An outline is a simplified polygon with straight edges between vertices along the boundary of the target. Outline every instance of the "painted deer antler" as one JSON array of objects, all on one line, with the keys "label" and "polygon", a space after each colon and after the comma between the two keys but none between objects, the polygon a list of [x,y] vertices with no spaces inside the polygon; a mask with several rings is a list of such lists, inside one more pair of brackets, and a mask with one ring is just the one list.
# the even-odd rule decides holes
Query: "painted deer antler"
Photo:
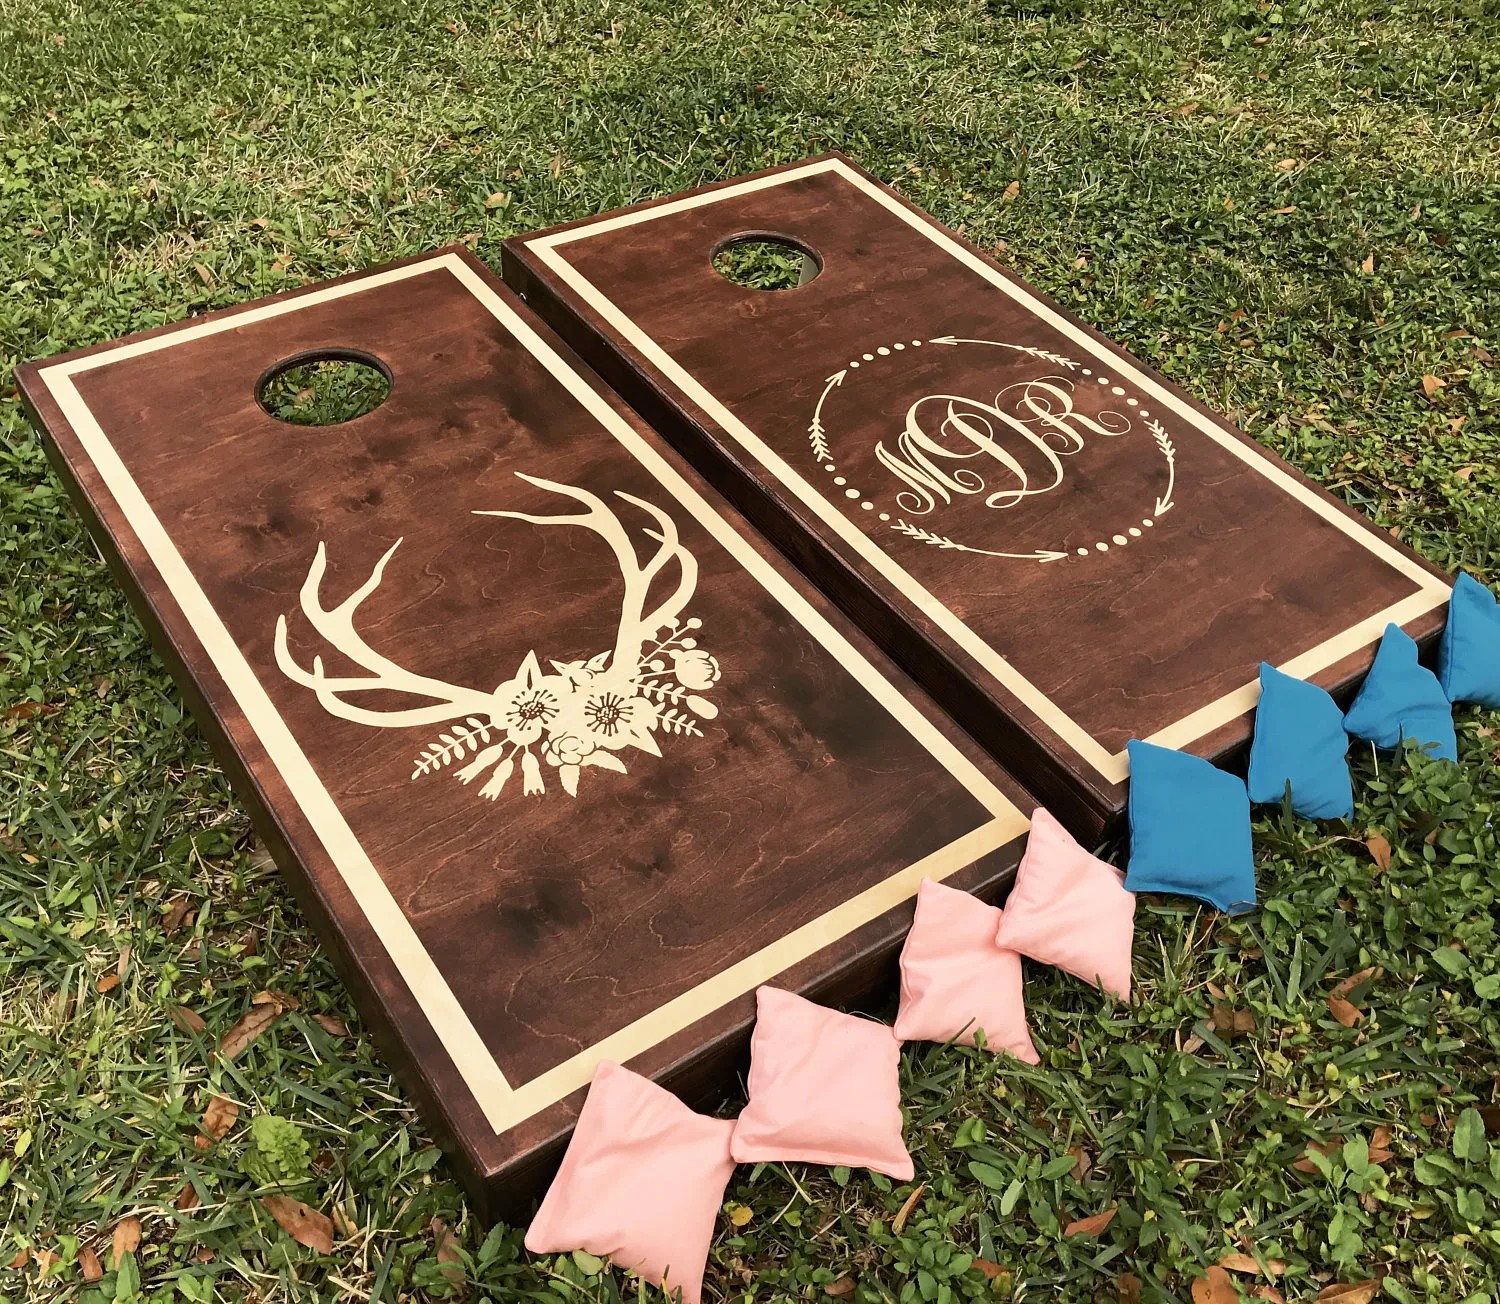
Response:
[{"label": "painted deer antler", "polygon": [[[606,503],[590,491],[518,472],[518,477],[538,487],[572,498],[588,509],[583,514],[543,516],[508,510],[485,511],[476,514],[516,519],[537,525],[572,524],[590,529],[608,543],[618,563],[625,585],[621,618],[610,663],[611,669],[634,664],[646,640],[660,629],[672,625],[694,593],[697,580],[697,562],[682,545],[674,522],[656,506],[621,490],[615,495],[648,513],[660,528],[643,532],[661,545],[643,566],[626,529]],[[644,608],[653,580],[674,560],[679,568],[678,584],[666,599],[648,611]]]},{"label": "painted deer antler", "polygon": [[[367,676],[328,676],[321,656],[314,656],[310,671],[299,665],[288,650],[288,622],[284,615],[278,617],[275,636],[275,653],[278,666],[292,680],[314,690],[321,705],[334,716],[363,724],[387,727],[429,725],[476,713],[487,714],[493,705],[492,695],[410,672],[375,651],[354,628],[353,616],[363,601],[379,586],[386,565],[403,540],[399,538],[379,560],[367,580],[337,607],[325,608],[318,593],[327,567],[326,547],[321,541],[299,595],[301,608],[315,631],[335,648],[368,671]],[[375,710],[344,701],[339,694],[383,690],[434,699],[433,705],[392,710]]]},{"label": "painted deer antler", "polygon": [[[625,773],[618,751],[629,746],[659,757],[656,732],[703,737],[697,720],[715,718],[719,708],[700,694],[720,679],[718,660],[698,647],[699,619],[681,617],[696,588],[698,567],[666,512],[621,490],[615,494],[645,512],[658,528],[641,531],[658,545],[643,563],[626,527],[604,500],[587,490],[521,474],[526,482],[581,503],[583,512],[548,516],[505,510],[476,512],[541,525],[578,525],[598,535],[611,548],[624,582],[624,598],[613,648],[580,661],[551,663],[556,673],[544,673],[535,650],[528,652],[513,675],[488,693],[410,672],[374,650],[353,626],[360,604],[377,588],[400,539],[379,559],[370,576],[339,605],[325,608],[319,593],[327,568],[326,548],[321,541],[300,592],[300,606],[314,631],[367,673],[330,676],[318,655],[307,669],[290,654],[287,617],[278,617],[275,634],[275,661],[290,680],[312,689],[325,710],[342,719],[379,727],[449,725],[414,761],[413,779],[466,760],[455,773],[464,784],[488,773],[479,794],[494,800],[519,765],[524,793],[543,793],[542,762],[556,768],[564,790],[575,796],[581,770],[589,766]],[[343,695],[377,690],[430,699],[429,705],[384,709],[356,705]],[[672,562],[678,567],[677,583],[660,602],[646,608],[653,584]]]}]

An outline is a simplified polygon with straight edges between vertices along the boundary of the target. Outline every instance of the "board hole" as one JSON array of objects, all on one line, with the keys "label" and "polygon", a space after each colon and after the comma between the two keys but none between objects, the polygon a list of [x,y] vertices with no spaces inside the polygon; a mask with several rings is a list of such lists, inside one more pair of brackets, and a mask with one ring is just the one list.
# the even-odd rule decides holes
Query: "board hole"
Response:
[{"label": "board hole", "polygon": [[301,426],[328,426],[342,424],[372,412],[384,403],[391,389],[390,372],[375,357],[350,351],[326,351],[287,359],[270,370],[257,385],[257,399],[263,410],[278,421]]},{"label": "board hole", "polygon": [[727,280],[742,287],[768,291],[791,289],[808,283],[816,278],[822,270],[820,261],[812,251],[786,238],[756,235],[733,238],[718,249],[713,258],[713,267]]}]

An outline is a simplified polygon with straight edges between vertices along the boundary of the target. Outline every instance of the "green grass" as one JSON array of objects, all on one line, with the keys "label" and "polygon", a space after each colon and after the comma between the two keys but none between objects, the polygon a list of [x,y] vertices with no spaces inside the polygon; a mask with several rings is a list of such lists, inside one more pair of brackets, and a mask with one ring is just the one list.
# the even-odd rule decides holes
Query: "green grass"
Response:
[{"label": "green grass", "polygon": [[[477,1229],[412,1110],[385,1071],[43,459],[10,385],[12,364],[460,239],[495,264],[503,236],[826,149],[842,148],[1441,564],[1500,580],[1494,330],[1500,299],[1500,9],[1490,0],[1278,0],[768,3],[764,0],[380,5],[369,0],[0,0],[0,630],[0,1298],[413,1299],[457,1290],[436,1252],[454,1228],[469,1300],[615,1301],[638,1289],[585,1259],[528,1261],[517,1229]],[[909,1048],[903,1083],[923,1191],[896,1229],[914,1188],[814,1169],[740,1170],[712,1253],[711,1300],[1120,1300],[1179,1301],[1227,1250],[1285,1261],[1281,1293],[1310,1301],[1328,1284],[1384,1278],[1381,1299],[1487,1302],[1500,1297],[1500,1143],[1494,1140],[1500,1025],[1496,970],[1496,717],[1460,713],[1461,766],[1359,761],[1360,810],[1349,830],[1272,818],[1257,827],[1263,910],[1233,922],[1168,901],[1141,902],[1135,999],[1120,1007],[1037,967],[1027,973],[1041,1066],[1027,1069],[959,1049]],[[246,1171],[288,1179],[344,1231],[328,1256],[292,1243],[271,1222]],[[300,1001],[233,1064],[211,1047],[265,987]],[[248,1159],[252,1118],[297,1122],[309,1151]],[[214,1093],[239,1103],[239,1122],[216,1146],[195,1148],[195,1126]],[[1339,979],[1378,967],[1350,996],[1366,1018],[1346,1029],[1326,999]],[[108,1270],[111,1231],[133,1215],[145,1234],[118,1273]],[[1116,1206],[1097,1238],[1059,1235],[1070,1220]],[[1363,842],[1373,828],[1395,849],[1382,871]],[[80,1245],[106,1262],[102,1281],[84,1283]],[[198,1035],[172,1021],[184,1004],[206,1021]]]}]

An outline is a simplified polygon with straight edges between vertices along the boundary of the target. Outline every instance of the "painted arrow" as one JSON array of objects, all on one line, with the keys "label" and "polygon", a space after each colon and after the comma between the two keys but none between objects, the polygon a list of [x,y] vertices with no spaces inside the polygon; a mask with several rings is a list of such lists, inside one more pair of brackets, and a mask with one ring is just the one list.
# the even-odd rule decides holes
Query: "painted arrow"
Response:
[{"label": "painted arrow", "polygon": [[1158,446],[1166,461],[1168,469],[1168,483],[1166,489],[1157,499],[1154,505],[1154,513],[1158,518],[1174,505],[1172,498],[1175,484],[1175,449],[1165,429],[1160,423],[1153,420],[1148,425]]},{"label": "painted arrow", "polygon": [[1019,351],[1070,369],[1077,369],[1079,365],[1075,360],[1032,346],[983,339],[959,337],[948,335],[931,338],[928,343],[952,346],[963,344],[982,344]]},{"label": "painted arrow", "polygon": [[976,554],[1008,559],[1048,562],[1065,559],[1069,554],[1065,551],[1044,549],[1028,553],[1013,553],[976,548],[928,531],[903,520],[898,520],[891,528],[910,537],[944,550],[958,550]]},{"label": "painted arrow", "polygon": [[825,387],[816,404],[812,420],[808,428],[812,450],[820,462],[828,462],[831,458],[830,450],[824,437],[824,429],[821,419],[821,412],[824,402],[832,390],[842,384],[847,374],[846,368],[825,379]]}]

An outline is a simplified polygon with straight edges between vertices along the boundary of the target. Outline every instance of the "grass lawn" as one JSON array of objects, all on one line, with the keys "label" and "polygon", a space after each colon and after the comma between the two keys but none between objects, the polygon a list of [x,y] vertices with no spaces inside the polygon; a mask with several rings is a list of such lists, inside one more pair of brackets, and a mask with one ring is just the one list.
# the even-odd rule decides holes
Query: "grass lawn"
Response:
[{"label": "grass lawn", "polygon": [[[616,1301],[641,1289],[584,1256],[529,1260],[518,1228],[478,1229],[413,1111],[386,1072],[44,460],[10,383],[13,364],[461,239],[496,266],[503,236],[834,147],[848,152],[1442,565],[1500,581],[1496,321],[1500,298],[1500,8],[1491,0],[1071,0],[800,3],[408,0],[0,0],[0,950],[0,1299],[420,1299]],[[1492,1302],[1500,1298],[1500,984],[1496,969],[1498,717],[1460,711],[1461,765],[1357,754],[1359,813],[1349,828],[1272,817],[1256,826],[1263,909],[1231,921],[1171,900],[1140,903],[1135,996],[1126,1007],[1038,967],[1027,972],[1039,1068],[954,1049],[908,1047],[903,1082],[921,1187],[812,1168],[741,1169],[712,1250],[710,1300],[1062,1301],[1305,1299]],[[255,1196],[277,1175],[337,1223],[331,1254],[294,1244]],[[263,988],[296,1000],[236,1061],[212,1050]],[[194,1143],[214,1096],[239,1106],[222,1140]],[[262,1132],[251,1152],[253,1119],[295,1122],[307,1149]],[[1065,1234],[1071,1222],[1111,1210],[1103,1230]]]}]

